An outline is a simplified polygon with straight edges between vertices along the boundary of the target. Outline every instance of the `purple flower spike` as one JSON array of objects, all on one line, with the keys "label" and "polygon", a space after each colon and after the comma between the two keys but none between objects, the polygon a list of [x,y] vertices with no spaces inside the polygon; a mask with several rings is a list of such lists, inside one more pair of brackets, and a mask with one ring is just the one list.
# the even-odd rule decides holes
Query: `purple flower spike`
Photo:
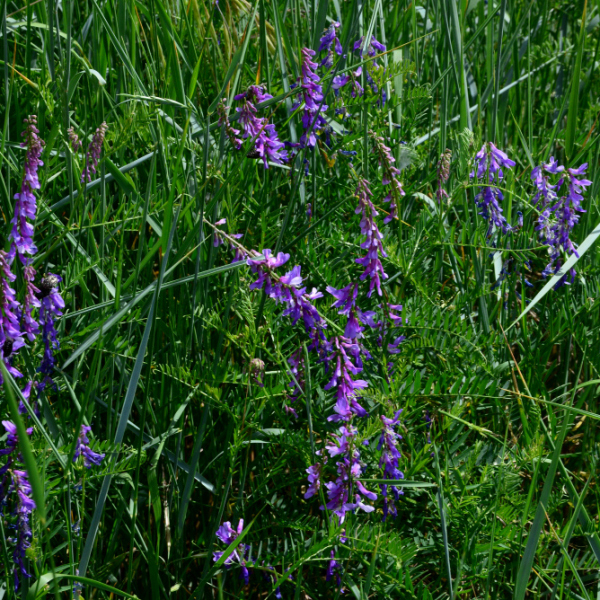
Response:
[{"label": "purple flower spike", "polygon": [[379,256],[387,257],[382,242],[383,237],[379,230],[375,220],[378,213],[370,199],[372,195],[368,182],[364,179],[360,179],[355,193],[359,201],[359,203],[355,211],[357,214],[362,213],[360,225],[361,233],[366,237],[365,241],[361,244],[361,248],[365,249],[367,253],[364,257],[355,259],[355,262],[366,268],[360,278],[362,280],[370,277],[370,286],[367,296],[370,297],[375,289],[380,296],[382,295],[381,284],[381,278],[385,279],[388,277],[384,270]]},{"label": "purple flower spike", "polygon": [[92,181],[92,174],[95,174],[102,150],[103,145],[108,126],[106,122],[103,122],[93,135],[92,140],[88,148],[84,170],[81,175],[81,183],[90,182]]},{"label": "purple flower spike", "polygon": [[360,379],[353,379],[353,375],[362,371],[361,349],[358,344],[342,336],[338,336],[332,340],[332,346],[335,358],[335,368],[331,379],[325,386],[325,391],[336,387],[336,403],[334,408],[335,414],[329,416],[328,420],[333,422],[350,420],[354,414],[361,417],[367,416],[367,412],[359,403],[358,391],[367,388],[367,382]]},{"label": "purple flower spike", "polygon": [[23,308],[22,325],[22,331],[29,341],[33,341],[40,332],[37,320],[33,317],[32,312],[34,308],[40,308],[41,304],[37,296],[41,293],[35,284],[36,270],[31,264],[24,268],[24,277],[26,289]]},{"label": "purple flower spike", "polygon": [[243,106],[235,109],[239,114],[239,121],[244,130],[243,139],[254,138],[254,148],[246,155],[250,158],[262,159],[265,169],[269,168],[268,161],[278,164],[283,164],[288,158],[288,154],[279,138],[274,126],[267,123],[267,118],[256,117],[257,109],[254,104],[273,97],[263,92],[259,86],[250,86],[246,93],[236,95],[235,100],[244,100]]},{"label": "purple flower spike", "polygon": [[83,456],[84,460],[84,466],[88,469],[92,468],[92,466],[100,466],[105,456],[105,453],[97,453],[91,450],[89,446],[90,442],[87,435],[91,430],[91,426],[82,425],[80,433],[77,440],[76,449],[73,459],[73,463],[78,460],[79,456]]},{"label": "purple flower spike", "polygon": [[[22,335],[18,316],[22,310],[16,298],[15,290],[11,287],[11,283],[15,281],[16,276],[11,272],[8,255],[2,250],[0,250],[0,286],[1,290],[0,303],[0,352],[7,368],[13,377],[20,377],[23,375],[11,365],[11,358],[19,349],[25,345]],[[0,375],[0,383],[3,381]]]},{"label": "purple flower spike", "polygon": [[339,562],[335,558],[335,554],[334,550],[331,550],[330,557],[328,564],[326,575],[326,581],[330,581],[333,577],[335,575],[338,588],[341,587],[341,579],[340,575],[343,574],[343,568]]},{"label": "purple flower spike", "polygon": [[502,213],[500,202],[505,198],[497,185],[504,179],[504,173],[502,169],[511,169],[516,163],[510,159],[504,152],[500,150],[491,142],[486,142],[475,156],[475,168],[470,174],[470,179],[485,179],[486,172],[488,173],[486,185],[480,189],[475,198],[476,204],[480,210],[479,214],[489,223],[487,237],[491,236],[495,227],[503,233],[510,232],[512,228]]},{"label": "purple flower spike", "polygon": [[[582,192],[591,185],[591,181],[579,178],[587,171],[587,163],[582,164],[578,169],[566,169],[560,165],[551,157],[549,163],[540,165],[533,170],[531,177],[538,191],[532,200],[541,208],[536,228],[540,233],[540,240],[549,247],[550,261],[542,273],[544,277],[556,274],[560,269],[563,263],[563,255],[568,256],[577,253],[576,247],[570,238],[570,234],[579,220],[578,213],[585,212],[580,203],[583,199]],[[574,281],[576,272],[574,268],[564,275],[556,285],[555,289]],[[560,178],[553,186],[550,182],[551,175],[556,176],[560,174]],[[566,194],[559,197],[558,193],[566,191]],[[566,280],[570,275],[570,281]]]},{"label": "purple flower spike", "polygon": [[[366,488],[358,479],[361,475],[365,466],[360,459],[360,453],[356,445],[355,439],[357,432],[356,428],[350,425],[339,428],[340,436],[334,434],[332,443],[327,444],[326,448],[332,458],[338,456],[337,469],[338,476],[335,482],[327,482],[325,485],[329,502],[325,505],[337,516],[339,524],[343,524],[347,512],[360,508],[370,513],[373,507],[364,504],[360,498],[361,495],[371,500],[376,500],[377,495]],[[349,502],[351,490],[355,495],[356,502]]]},{"label": "purple flower spike", "polygon": [[[403,438],[396,431],[399,424],[399,418],[402,410],[398,410],[391,419],[381,415],[381,419],[383,426],[378,448],[380,451],[383,447],[383,452],[380,461],[380,466],[384,468],[383,478],[393,480],[403,479],[404,475],[399,469],[399,461],[401,454],[397,446],[398,442]],[[384,499],[383,520],[385,520],[390,513],[394,518],[398,515],[395,503],[403,493],[402,489],[396,485],[380,484],[381,492]],[[388,495],[388,486],[391,490],[392,496]]]},{"label": "purple flower spike", "polygon": [[340,22],[333,22],[324,32],[323,36],[320,39],[320,46],[319,44],[318,52],[326,51],[327,53],[325,57],[319,65],[326,68],[330,68],[333,66],[334,52],[339,56],[341,56],[343,52],[342,46],[338,37],[337,36],[337,30],[340,26]]},{"label": "purple flower spike", "polygon": [[26,471],[14,470],[12,473],[12,487],[17,492],[16,507],[17,522],[16,527],[17,531],[15,548],[13,554],[13,560],[15,565],[14,572],[14,580],[15,590],[18,590],[20,582],[20,575],[30,579],[31,574],[27,572],[25,565],[26,550],[31,546],[32,533],[30,523],[30,515],[36,507],[35,503],[31,497],[32,491],[31,486],[28,480],[28,475]]},{"label": "purple flower spike", "polygon": [[58,285],[63,279],[59,276],[48,272],[40,281],[38,297],[41,303],[40,312],[40,325],[42,329],[42,337],[44,345],[44,354],[41,365],[38,370],[43,375],[43,379],[38,385],[38,389],[44,389],[48,383],[52,384],[51,375],[53,371],[55,362],[54,351],[58,350],[60,346],[55,325],[55,319],[62,315],[62,310],[65,304],[58,290]]},{"label": "purple flower spike", "polygon": [[35,221],[37,210],[37,206],[34,191],[40,188],[38,173],[39,167],[44,164],[40,158],[43,150],[44,142],[38,135],[36,115],[32,115],[23,121],[27,126],[22,135],[26,139],[20,145],[27,149],[24,171],[24,175],[20,191],[15,194],[15,212],[11,221],[12,227],[9,237],[10,243],[10,249],[8,255],[8,259],[11,264],[17,254],[23,264],[28,264],[29,258],[38,251],[33,241],[34,228],[30,221]]},{"label": "purple flower spike", "polygon": [[82,143],[78,136],[73,127],[69,127],[67,131],[68,133],[69,142],[74,153],[76,153],[82,148]]},{"label": "purple flower spike", "polygon": [[382,182],[384,186],[390,186],[390,191],[383,200],[390,203],[390,214],[384,218],[384,225],[395,219],[398,220],[398,210],[397,206],[400,201],[401,197],[405,195],[402,185],[398,178],[400,174],[400,170],[393,166],[395,159],[391,154],[391,149],[384,143],[384,139],[371,130],[370,135],[374,142],[373,150],[378,156],[379,167],[382,167],[383,175]]},{"label": "purple flower spike", "polygon": [[323,91],[320,83],[320,78],[315,72],[317,65],[312,59],[316,53],[314,50],[307,48],[302,48],[302,75],[297,82],[302,87],[301,99],[292,106],[292,111],[297,110],[301,105],[303,100],[304,106],[302,112],[302,123],[304,132],[300,139],[300,147],[314,149],[317,141],[316,133],[328,126],[323,114],[329,107],[323,103]]}]

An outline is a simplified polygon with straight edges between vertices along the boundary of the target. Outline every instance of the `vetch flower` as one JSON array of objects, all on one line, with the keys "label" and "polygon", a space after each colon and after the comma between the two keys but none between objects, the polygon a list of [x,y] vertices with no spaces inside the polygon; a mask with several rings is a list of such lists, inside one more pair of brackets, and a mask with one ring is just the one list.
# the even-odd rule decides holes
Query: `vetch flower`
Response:
[{"label": "vetch flower", "polygon": [[[381,419],[383,426],[378,446],[379,450],[384,449],[380,461],[380,467],[384,468],[383,479],[396,480],[403,479],[404,475],[399,469],[399,461],[401,454],[397,446],[398,442],[403,438],[396,431],[399,424],[399,418],[402,410],[398,410],[391,419],[381,415]],[[385,520],[390,513],[394,518],[398,515],[395,503],[403,493],[402,489],[395,484],[390,485],[386,484],[380,484],[381,491],[384,501],[383,520]],[[392,493],[391,497],[388,492],[388,487]]]},{"label": "vetch flower", "polygon": [[108,126],[106,122],[103,122],[96,130],[89,145],[86,157],[85,165],[81,177],[81,183],[90,182],[92,181],[92,174],[95,174],[102,150],[103,145]]},{"label": "vetch flower", "polygon": [[340,26],[340,22],[333,22],[330,26],[324,30],[324,34],[320,39],[320,44],[318,50],[319,53],[324,51],[328,52],[319,65],[326,68],[331,68],[333,65],[334,51],[339,56],[341,56],[343,52],[342,46],[338,37],[337,36],[337,31]]},{"label": "vetch flower", "polygon": [[13,553],[13,561],[15,565],[14,572],[14,581],[15,591],[18,590],[20,582],[20,575],[30,579],[31,575],[27,570],[25,564],[26,551],[31,546],[32,532],[30,522],[30,518],[31,514],[36,507],[35,503],[31,497],[32,491],[27,472],[23,470],[14,470],[12,473],[12,486],[16,493],[16,532],[15,547]]},{"label": "vetch flower", "polygon": [[58,285],[62,280],[61,276],[50,273],[46,273],[41,279],[38,287],[40,291],[38,295],[41,305],[39,313],[40,323],[42,330],[42,338],[44,346],[44,355],[40,366],[38,370],[43,375],[43,379],[38,385],[38,389],[43,389],[47,383],[52,383],[51,375],[53,371],[55,362],[54,353],[60,346],[55,325],[55,319],[62,315],[62,310],[65,304],[58,290]]},{"label": "vetch flower", "polygon": [[244,130],[243,139],[252,138],[254,141],[254,147],[248,154],[249,158],[263,159],[264,169],[269,168],[268,160],[279,165],[288,159],[287,152],[284,148],[284,144],[280,140],[273,124],[268,124],[267,119],[256,116],[257,110],[255,103],[272,98],[272,96],[263,92],[259,86],[250,86],[246,92],[236,95],[235,100],[244,100],[243,106],[235,109],[239,114],[239,121]]},{"label": "vetch flower", "polygon": [[[587,163],[582,164],[578,169],[565,168],[559,165],[552,157],[548,163],[539,166],[534,169],[531,176],[537,189],[533,202],[539,204],[541,210],[536,228],[540,233],[540,240],[549,247],[550,261],[542,273],[544,277],[556,274],[560,269],[563,263],[563,256],[578,255],[575,245],[570,237],[572,230],[579,220],[578,213],[586,212],[581,205],[583,198],[582,192],[593,183],[589,180],[580,178],[587,170]],[[563,285],[573,282],[576,274],[575,268],[571,268],[568,274],[564,275],[556,285],[555,289]],[[552,185],[549,181],[551,175],[561,174],[556,184]],[[564,195],[557,196],[562,191]],[[570,281],[566,280],[570,275]]]},{"label": "vetch flower", "polygon": [[333,577],[335,575],[338,588],[342,587],[341,586],[341,579],[340,575],[343,574],[343,568],[341,564],[335,559],[335,551],[331,550],[330,556],[330,560],[328,561],[328,565],[326,573],[326,581],[330,581]]},{"label": "vetch flower", "polygon": [[91,431],[91,427],[82,424],[80,433],[77,440],[75,454],[74,452],[73,462],[76,462],[80,455],[84,457],[84,466],[88,469],[92,468],[92,466],[100,466],[106,454],[94,452],[89,446],[90,442],[87,434]]},{"label": "vetch flower", "polygon": [[39,167],[44,164],[40,158],[43,150],[44,142],[38,135],[36,115],[31,115],[23,121],[27,126],[22,135],[26,139],[20,145],[27,149],[23,178],[20,191],[13,196],[16,201],[14,215],[11,220],[12,228],[9,235],[10,249],[7,257],[10,264],[17,254],[22,264],[28,264],[29,258],[37,252],[37,248],[34,243],[33,238],[34,227],[30,221],[35,221],[37,210],[37,206],[34,191],[40,188],[38,173]]},{"label": "vetch flower", "polygon": [[302,48],[302,74],[298,81],[302,90],[300,98],[292,107],[293,112],[303,104],[302,117],[302,123],[304,131],[300,139],[300,147],[314,148],[317,140],[316,133],[327,126],[327,122],[323,115],[329,106],[323,104],[323,91],[320,82],[320,78],[315,72],[317,65],[312,59],[316,53],[314,50],[307,48]]},{"label": "vetch flower", "polygon": [[[244,579],[246,586],[249,582],[249,571],[247,567],[247,561],[249,553],[249,547],[240,543],[232,553],[226,558],[224,563],[227,569],[236,563],[240,565],[241,569],[240,577]],[[244,520],[240,519],[238,523],[237,529],[233,529],[229,521],[223,523],[218,529],[216,533],[217,538],[225,544],[230,545],[243,532]],[[215,551],[213,554],[213,561],[216,562],[222,557],[225,551]]]},{"label": "vetch flower", "polygon": [[384,218],[384,223],[386,224],[398,218],[397,207],[401,197],[405,195],[402,185],[398,178],[400,174],[400,170],[393,166],[395,159],[391,154],[391,150],[384,142],[383,138],[375,133],[374,131],[370,131],[370,135],[374,143],[373,150],[378,156],[379,166],[382,168],[383,174],[382,182],[384,186],[390,186],[390,191],[383,200],[390,203],[390,214]]},{"label": "vetch flower", "polygon": [[[21,377],[22,375],[17,369],[12,366],[12,358],[19,349],[25,345],[22,335],[18,316],[21,312],[21,308],[16,298],[16,291],[11,287],[11,283],[15,281],[16,277],[11,270],[9,262],[9,257],[5,251],[0,249],[0,353],[9,372],[15,377]],[[2,378],[0,374],[0,383],[2,382]]]},{"label": "vetch flower", "polygon": [[78,152],[82,146],[82,142],[79,138],[73,127],[69,127],[67,131],[68,133],[69,142],[74,153]]},{"label": "vetch flower", "polygon": [[505,197],[497,186],[504,178],[503,169],[511,169],[516,163],[510,159],[504,152],[500,150],[491,142],[485,142],[476,156],[474,169],[470,174],[471,179],[483,180],[487,179],[475,197],[475,202],[480,210],[479,214],[489,223],[487,237],[491,237],[494,227],[504,233],[510,232],[512,228],[504,216],[500,203]]},{"label": "vetch flower", "polygon": [[365,236],[365,240],[360,246],[368,252],[364,257],[355,259],[355,262],[363,266],[365,270],[359,279],[363,280],[370,277],[370,287],[367,295],[369,298],[375,289],[381,297],[381,278],[385,279],[388,277],[383,268],[380,258],[380,256],[387,257],[382,242],[383,237],[378,228],[375,218],[378,214],[370,198],[372,195],[368,181],[360,178],[355,194],[359,201],[359,203],[355,211],[357,214],[362,213],[360,225],[361,233]]}]

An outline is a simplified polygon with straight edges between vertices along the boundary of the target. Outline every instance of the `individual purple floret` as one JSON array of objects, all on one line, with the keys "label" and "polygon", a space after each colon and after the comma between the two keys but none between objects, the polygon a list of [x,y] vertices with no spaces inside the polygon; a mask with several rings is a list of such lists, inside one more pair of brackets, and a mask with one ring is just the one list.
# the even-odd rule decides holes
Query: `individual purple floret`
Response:
[{"label": "individual purple floret", "polygon": [[322,67],[329,68],[333,67],[334,51],[339,56],[341,56],[343,52],[342,46],[338,37],[337,36],[337,31],[340,26],[340,22],[333,22],[329,27],[324,30],[324,34],[320,39],[320,44],[318,50],[319,53],[325,51],[327,52],[326,56],[318,65]]},{"label": "individual purple floret", "polygon": [[[577,213],[586,212],[581,205],[583,198],[582,193],[592,182],[588,180],[580,178],[587,170],[587,163],[582,164],[578,169],[566,169],[558,164],[552,156],[549,163],[536,167],[532,172],[532,178],[538,190],[532,202],[540,204],[541,211],[536,229],[540,232],[540,237],[543,243],[547,245],[550,256],[550,261],[542,273],[544,277],[556,274],[560,269],[563,263],[563,256],[578,255],[575,245],[570,238],[571,231],[580,219]],[[556,285],[555,289],[563,285],[573,283],[576,273],[575,269],[571,268],[568,274],[564,275]],[[549,181],[551,175],[556,175],[561,173],[560,178],[554,186]],[[557,196],[562,191],[566,191],[566,195]],[[569,274],[571,281],[566,281]]]},{"label": "individual purple floret", "polygon": [[27,572],[25,564],[26,551],[31,545],[32,534],[30,522],[30,518],[31,514],[36,507],[35,503],[31,497],[32,491],[27,472],[19,470],[12,470],[12,486],[17,495],[16,500],[16,532],[15,547],[13,553],[13,560],[15,565],[14,574],[14,581],[15,591],[18,590],[20,582],[20,576],[30,578],[31,574]]},{"label": "individual purple floret", "polygon": [[108,126],[106,122],[103,122],[96,130],[93,136],[86,155],[86,162],[81,177],[81,183],[90,182],[92,181],[92,174],[95,174],[102,150],[103,145]]},{"label": "individual purple floret", "polygon": [[326,575],[326,581],[330,581],[333,577],[335,575],[338,588],[342,587],[341,586],[341,574],[343,574],[343,568],[341,564],[335,559],[335,551],[331,549],[330,558],[328,565]]},{"label": "individual purple floret", "polygon": [[44,345],[44,355],[40,366],[38,370],[43,375],[43,379],[38,385],[38,389],[43,389],[48,383],[52,384],[51,375],[54,369],[55,360],[54,353],[60,346],[55,325],[55,319],[62,315],[62,310],[65,304],[58,290],[58,285],[63,279],[59,276],[48,272],[40,281],[39,286],[40,291],[38,297],[41,303],[39,314],[42,331],[42,337]]},{"label": "individual purple floret", "polygon": [[352,283],[347,286],[339,290],[331,286],[327,286],[326,291],[335,297],[336,301],[332,305],[332,307],[341,309],[337,313],[348,317],[355,306],[358,292],[358,284]]},{"label": "individual purple floret", "polygon": [[82,142],[79,138],[73,127],[69,127],[67,131],[68,133],[69,142],[74,153],[80,150],[82,146]]},{"label": "individual purple floret", "polygon": [[[0,352],[7,368],[13,377],[21,377],[22,375],[17,369],[12,366],[11,359],[19,349],[25,345],[22,335],[18,316],[22,310],[16,298],[15,290],[11,287],[11,283],[15,281],[16,277],[11,271],[7,253],[0,249],[0,289],[1,293],[0,298]],[[3,381],[0,374],[0,383]]]},{"label": "individual purple floret", "polygon": [[76,462],[80,455],[84,457],[84,466],[88,469],[92,468],[92,466],[100,466],[106,454],[94,452],[89,446],[90,442],[87,434],[91,431],[91,427],[86,425],[82,424],[80,433],[77,440],[76,448],[72,462]]},{"label": "individual purple floret", "polygon": [[232,127],[228,118],[228,108],[225,103],[225,99],[221,99],[217,107],[217,112],[219,116],[218,125],[224,127],[226,134],[234,148],[238,150],[242,147],[243,141],[236,136],[241,132],[239,130]]},{"label": "individual purple floret", "polygon": [[265,92],[258,86],[250,86],[246,92],[236,95],[235,100],[244,100],[243,106],[235,109],[239,114],[239,121],[244,130],[243,139],[254,138],[254,148],[248,153],[248,157],[262,159],[265,169],[269,167],[268,161],[278,164],[282,164],[287,160],[288,156],[283,144],[280,140],[273,124],[268,124],[266,118],[256,117],[257,110],[254,104],[273,97]]},{"label": "individual purple floret", "polygon": [[[249,582],[249,571],[247,567],[248,561],[249,547],[240,543],[232,553],[226,558],[224,563],[226,568],[230,568],[235,563],[239,564],[241,568],[240,578],[244,579],[246,586]],[[233,529],[230,522],[224,522],[218,529],[216,533],[217,538],[225,544],[230,545],[243,532],[244,520],[240,519],[236,530]],[[225,552],[223,551],[215,551],[213,554],[213,561],[217,562]]]},{"label": "individual purple floret", "polygon": [[381,296],[382,292],[381,287],[381,278],[385,279],[388,277],[384,270],[379,256],[387,257],[382,242],[383,237],[378,228],[374,218],[379,215],[370,198],[372,195],[368,182],[364,179],[360,179],[355,194],[359,201],[359,203],[355,211],[357,214],[362,213],[362,216],[360,224],[361,232],[366,238],[360,247],[368,251],[364,257],[355,259],[355,262],[363,266],[365,270],[359,279],[363,280],[370,277],[370,286],[367,296],[370,297],[374,289]]},{"label": "individual purple floret", "polygon": [[[379,450],[384,449],[379,464],[384,469],[383,478],[390,480],[396,480],[403,479],[404,475],[399,469],[399,461],[401,454],[397,446],[398,442],[403,438],[396,431],[399,424],[399,417],[402,410],[397,411],[392,419],[386,417],[381,414],[381,419],[383,426],[381,435],[378,446]],[[383,520],[385,520],[390,513],[394,518],[398,515],[395,503],[404,492],[396,485],[380,484],[381,491],[384,501],[383,516]],[[388,495],[388,488],[391,488],[392,496]]]},{"label": "individual purple floret", "polygon": [[[26,403],[22,401],[19,402],[19,414],[26,414],[28,411],[24,403],[30,404],[31,394],[33,383],[30,379],[22,391],[22,395]],[[40,414],[38,409],[37,404],[34,399],[33,405],[35,413]]]},{"label": "individual purple floret", "polygon": [[14,215],[11,220],[12,228],[9,235],[10,247],[8,259],[11,264],[17,254],[23,264],[27,264],[30,259],[37,251],[33,238],[34,227],[30,221],[35,221],[37,209],[36,199],[33,190],[40,189],[38,174],[39,167],[43,165],[41,158],[44,142],[38,135],[36,115],[31,115],[23,121],[27,126],[22,135],[26,139],[21,144],[27,151],[21,188],[13,197],[16,201]]},{"label": "individual purple floret", "polygon": [[436,195],[439,204],[444,199],[450,198],[443,186],[449,179],[451,158],[452,154],[450,149],[446,149],[441,155],[437,165],[437,186]]},{"label": "individual purple floret", "polygon": [[393,166],[395,159],[391,154],[391,149],[384,143],[384,139],[373,131],[370,131],[370,135],[374,143],[373,150],[378,156],[378,161],[383,171],[383,175],[382,182],[383,186],[391,186],[390,190],[384,199],[384,202],[390,202],[390,210],[389,215],[384,218],[385,225],[398,217],[398,210],[397,206],[401,198],[405,193],[398,178],[400,174],[400,170]]},{"label": "individual purple floret", "polygon": [[314,50],[307,48],[302,48],[302,75],[299,79],[299,83],[302,89],[300,99],[292,107],[293,112],[303,104],[302,117],[302,123],[304,131],[300,139],[300,148],[307,147],[311,149],[315,147],[317,140],[316,133],[327,125],[327,122],[323,115],[329,106],[323,104],[323,92],[320,83],[320,77],[314,72],[318,65],[311,59],[316,54]]},{"label": "individual purple floret", "polygon": [[475,156],[475,168],[470,174],[470,179],[485,180],[487,172],[487,184],[481,187],[475,198],[476,204],[480,210],[479,214],[489,223],[487,237],[491,236],[495,227],[503,233],[510,232],[512,228],[502,213],[502,209],[499,203],[505,198],[497,186],[504,178],[503,168],[509,169],[516,165],[504,152],[500,150],[491,142],[486,142]]}]

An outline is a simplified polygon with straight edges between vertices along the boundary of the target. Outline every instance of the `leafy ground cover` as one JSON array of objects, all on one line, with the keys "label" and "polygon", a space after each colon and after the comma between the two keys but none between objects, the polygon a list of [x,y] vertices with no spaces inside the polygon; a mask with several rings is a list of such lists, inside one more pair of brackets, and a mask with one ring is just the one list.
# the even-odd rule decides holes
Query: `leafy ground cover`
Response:
[{"label": "leafy ground cover", "polygon": [[0,67],[2,73],[0,171],[3,249],[0,253],[0,344],[3,387],[0,479],[1,597],[278,598],[594,598],[600,594],[597,478],[600,372],[599,263],[599,96],[600,3],[596,0],[560,1],[206,0],[41,0],[24,3],[1,0]]}]

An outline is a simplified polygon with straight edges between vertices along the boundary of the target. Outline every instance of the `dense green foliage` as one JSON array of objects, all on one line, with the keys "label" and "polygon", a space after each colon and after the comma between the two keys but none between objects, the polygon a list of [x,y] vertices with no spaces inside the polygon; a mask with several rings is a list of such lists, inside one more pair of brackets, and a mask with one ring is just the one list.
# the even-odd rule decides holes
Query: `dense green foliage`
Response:
[{"label": "dense green foliage", "polygon": [[[41,417],[30,440],[43,488],[46,521],[34,516],[28,579],[14,596],[8,530],[2,529],[2,596],[70,598],[79,574],[85,598],[274,598],[278,583],[284,598],[338,598],[340,591],[324,577],[332,548],[343,567],[346,598],[593,598],[600,592],[598,441],[600,367],[599,252],[592,244],[577,262],[575,282],[555,290],[541,277],[549,255],[538,237],[531,168],[553,157],[569,168],[589,163],[583,209],[571,239],[579,243],[599,235],[600,2],[596,0],[533,1],[521,0],[218,0],[42,0],[26,3],[3,0],[0,4],[0,205],[7,233],[25,156],[19,145],[25,116],[35,113],[45,145],[38,198],[36,269],[60,273],[66,308],[58,323],[61,344],[53,388],[41,395]],[[404,342],[389,380],[383,351],[373,359],[363,403],[371,414],[359,427],[376,465],[380,417],[402,408],[401,468],[407,481],[396,519],[381,520],[381,509],[348,517],[345,543],[316,498],[305,500],[307,468],[336,425],[327,421],[333,402],[324,365],[308,354],[305,330],[282,315],[282,307],[249,287],[255,276],[223,246],[215,247],[212,223],[227,218],[226,232],[242,232],[244,248],[287,251],[312,288],[345,287],[358,272],[354,259],[361,251],[355,192],[357,176],[370,180],[374,203],[385,215],[384,190],[369,130],[384,137],[395,155],[405,193],[397,220],[384,226],[385,299],[402,306]],[[341,22],[340,39],[355,69],[354,41],[370,32],[389,49],[372,72],[388,95],[385,107],[371,91],[356,99],[342,94],[351,117],[342,123],[327,71],[320,71],[335,133],[330,147],[322,138],[292,166],[268,168],[232,147],[217,120],[217,103],[260,83],[275,97],[263,106],[284,141],[301,134],[300,117],[290,115],[302,47],[315,47],[332,18]],[[485,141],[493,141],[517,163],[503,182],[505,217],[513,224],[523,212],[523,227],[497,238],[497,254],[474,201],[476,187],[469,178],[474,156]],[[226,549],[214,537],[220,523],[242,519],[256,565],[248,587],[233,569],[214,567],[213,551]],[[92,184],[79,184],[85,152],[72,152],[67,131],[72,126],[86,145],[101,122],[109,124],[101,162]],[[296,402],[297,421],[282,409],[289,379],[287,358],[301,346],[307,355],[306,394]],[[74,439],[83,420],[93,426],[94,448],[107,454],[101,467],[70,466]],[[438,159],[446,148],[453,150],[447,200],[436,201]],[[316,304],[335,332],[337,312],[325,297]],[[251,360],[265,363],[264,388],[253,382]],[[22,371],[34,375],[33,348],[19,356]],[[521,268],[493,286],[508,259]],[[3,393],[2,418],[10,409]]]}]

